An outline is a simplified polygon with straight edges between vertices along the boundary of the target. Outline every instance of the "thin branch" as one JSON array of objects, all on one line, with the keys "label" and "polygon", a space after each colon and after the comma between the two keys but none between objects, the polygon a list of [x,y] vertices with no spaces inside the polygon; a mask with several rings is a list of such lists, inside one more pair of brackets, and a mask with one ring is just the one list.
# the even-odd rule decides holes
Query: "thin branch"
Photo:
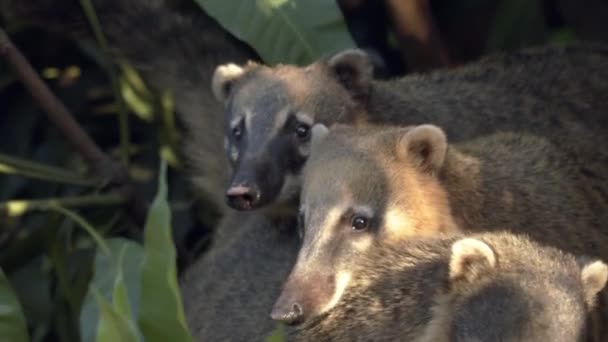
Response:
[{"label": "thin branch", "polygon": [[15,71],[20,80],[29,91],[34,99],[48,115],[53,122],[87,162],[93,171],[105,182],[119,186],[119,193],[123,195],[127,209],[138,226],[143,227],[145,216],[145,204],[129,178],[126,168],[117,163],[104,153],[78,124],[65,106],[52,93],[23,55],[12,43],[5,31],[0,28],[0,55],[4,56]]},{"label": "thin branch", "polygon": [[4,212],[9,216],[14,217],[23,215],[28,212],[40,210],[49,210],[58,206],[75,208],[95,206],[108,206],[124,204],[125,200],[123,195],[119,193],[111,193],[109,194],[99,194],[44,199],[38,200],[11,200],[4,202],[0,202],[0,212]]},{"label": "thin branch", "polygon": [[122,95],[120,82],[115,69],[109,61],[109,57],[110,53],[107,41],[104,35],[93,5],[90,0],[80,0],[81,6],[91,26],[96,39],[102,50],[105,56],[106,68],[111,80],[111,83],[115,98],[118,103],[119,132],[121,148],[121,155],[123,164],[128,168],[129,162],[129,147],[130,143],[129,126],[128,114],[126,105]]},{"label": "thin branch", "polygon": [[23,84],[28,89],[32,96],[66,137],[69,142],[74,146],[93,168],[96,173],[106,181],[121,179],[125,177],[122,170],[106,155],[82,129],[78,124],[65,106],[54,96],[49,88],[40,78],[37,73],[18,49],[13,44],[4,30],[0,28],[0,55],[4,56],[12,67]]},{"label": "thin branch", "polygon": [[452,64],[449,52],[442,39],[441,33],[436,24],[432,11],[430,0],[388,0],[385,2],[392,19],[394,32],[399,43],[403,58],[406,63],[416,71],[421,71],[435,68],[448,66]]},{"label": "thin branch", "polygon": [[48,181],[73,185],[92,186],[96,185],[98,181],[86,177],[68,170],[23,159],[13,157],[0,153],[0,173],[17,175]]}]

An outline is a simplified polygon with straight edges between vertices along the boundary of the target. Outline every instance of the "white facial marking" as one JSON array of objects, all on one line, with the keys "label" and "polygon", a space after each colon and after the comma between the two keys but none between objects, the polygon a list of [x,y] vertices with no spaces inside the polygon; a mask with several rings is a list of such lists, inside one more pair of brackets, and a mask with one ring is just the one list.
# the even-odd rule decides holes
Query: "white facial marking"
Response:
[{"label": "white facial marking", "polygon": [[230,142],[228,138],[229,137],[224,137],[223,144],[224,149],[226,153],[228,153],[230,149]]},{"label": "white facial marking", "polygon": [[347,271],[340,271],[336,276],[336,284],[334,292],[329,302],[321,309],[321,313],[326,312],[334,307],[338,303],[345,291],[351,279],[351,273]]},{"label": "white facial marking", "polygon": [[245,108],[244,111],[245,126],[246,128],[250,128],[251,126],[251,121],[255,115],[253,111],[249,108]]},{"label": "white facial marking", "polygon": [[233,162],[236,162],[237,158],[238,160],[239,152],[236,146],[232,145],[230,149],[230,157]]},{"label": "white facial marking", "polygon": [[298,121],[306,124],[312,127],[314,124],[314,119],[310,116],[308,114],[301,112],[299,112],[295,114],[295,115]]},{"label": "white facial marking", "polygon": [[242,116],[237,116],[231,120],[229,126],[231,130],[238,126],[243,118]]}]

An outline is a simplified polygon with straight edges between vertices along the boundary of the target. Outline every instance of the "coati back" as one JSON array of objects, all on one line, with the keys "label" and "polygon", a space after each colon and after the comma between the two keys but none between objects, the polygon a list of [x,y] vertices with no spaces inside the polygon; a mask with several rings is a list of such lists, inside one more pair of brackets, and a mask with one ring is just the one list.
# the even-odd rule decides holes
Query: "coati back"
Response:
[{"label": "coati back", "polygon": [[229,213],[222,220],[217,230],[219,234],[225,234],[213,248],[187,270],[180,280],[180,288],[183,300],[186,319],[195,341],[262,341],[273,332],[277,325],[268,315],[281,290],[281,287],[291,268],[297,255],[299,244],[297,233],[292,226],[278,226],[257,211],[247,213]]},{"label": "coati back", "polygon": [[298,327],[293,338],[302,341],[370,341],[457,342],[461,341],[542,342],[548,341],[563,342],[591,341],[593,327],[590,312],[599,291],[605,287],[608,274],[608,267],[602,262],[574,256],[509,233],[487,233],[473,236],[446,236],[407,240],[394,245],[381,245],[364,255],[354,267],[343,295],[335,307],[322,317]]},{"label": "coati back", "polygon": [[[404,127],[368,127],[356,129],[348,126],[336,127],[329,132],[321,125],[314,126],[311,158],[306,164],[300,207],[300,218],[303,241],[296,263],[273,310],[273,318],[295,324],[316,317],[331,309],[343,293],[349,271],[378,246],[396,244],[416,237],[458,232],[483,232],[504,229],[528,235],[538,243],[555,247],[576,255],[583,254],[608,260],[608,231],[604,225],[608,218],[608,203],[605,199],[608,192],[608,164],[580,164],[546,139],[525,134],[499,133],[459,144],[449,144],[445,134],[438,126],[428,125]],[[598,147],[598,154],[605,153]]]},{"label": "coati back", "polygon": [[[576,45],[568,47],[544,47],[491,56],[463,67],[424,74],[416,74],[389,81],[372,80],[372,64],[368,56],[360,50],[350,50],[304,67],[285,65],[270,67],[253,63],[242,66],[231,64],[218,67],[213,80],[213,88],[218,99],[225,103],[227,122],[226,131],[228,154],[235,169],[226,193],[231,206],[240,210],[260,208],[275,202],[289,201],[298,195],[300,171],[309,155],[310,129],[315,122],[330,126],[335,123],[355,124],[363,121],[399,125],[431,123],[443,127],[455,142],[499,132],[515,131],[546,137],[554,144],[582,162],[590,162],[596,157],[592,148],[607,142],[608,122],[608,97],[608,48],[594,45]],[[585,132],[586,139],[578,139]]]}]

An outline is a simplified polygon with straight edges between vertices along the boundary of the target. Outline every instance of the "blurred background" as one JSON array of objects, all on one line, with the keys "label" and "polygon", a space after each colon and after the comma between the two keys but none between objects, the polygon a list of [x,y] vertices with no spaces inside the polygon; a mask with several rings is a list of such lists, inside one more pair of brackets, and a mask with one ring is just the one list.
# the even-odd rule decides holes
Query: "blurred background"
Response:
[{"label": "blurred background", "polygon": [[[345,47],[358,46],[373,55],[379,79],[458,66],[490,53],[549,43],[564,44],[577,40],[608,41],[608,2],[601,0],[383,0],[340,0],[328,6],[321,0],[258,1],[241,16],[237,11],[255,2],[242,1],[171,0],[169,7],[184,13],[205,11],[227,32],[244,41],[267,63],[291,63],[303,65]],[[82,229],[82,224],[61,210],[66,209],[84,218],[89,226],[112,244],[143,240],[141,214],[125,203],[125,197],[116,195],[114,183],[91,181],[91,167],[66,139],[24,87],[6,59],[0,60],[0,234],[0,265],[15,292],[31,341],[78,341],[92,319],[81,309],[92,300],[86,296],[93,278],[93,265],[104,267],[96,252],[99,247],[92,234]],[[67,108],[99,148],[125,168],[132,182],[129,187],[145,206],[150,204],[158,188],[160,159],[168,164],[169,204],[172,214],[172,231],[179,271],[185,268],[208,247],[217,214],[191,187],[180,150],[184,125],[177,117],[172,96],[151,90],[127,61],[118,65],[108,63],[106,52],[95,38],[76,38],[12,9],[15,2],[0,0],[0,24],[40,77]],[[305,38],[283,44],[274,44],[282,24]],[[322,36],[314,54],[297,54],[292,50]],[[279,4],[288,8],[282,22],[277,22],[275,8]],[[260,30],[255,26],[278,25],[279,30]],[[72,1],[77,10],[88,1]],[[131,262],[137,258],[125,252]],[[328,7],[320,14],[318,6]]]}]

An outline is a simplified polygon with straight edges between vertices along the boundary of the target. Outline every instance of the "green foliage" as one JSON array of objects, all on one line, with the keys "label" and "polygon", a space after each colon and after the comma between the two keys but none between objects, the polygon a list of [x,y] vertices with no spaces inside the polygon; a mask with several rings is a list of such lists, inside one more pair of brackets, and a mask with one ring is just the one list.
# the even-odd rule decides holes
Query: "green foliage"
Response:
[{"label": "green foliage", "polygon": [[24,316],[19,302],[10,284],[3,271],[0,269],[0,341],[22,342],[26,342],[29,340]]},{"label": "green foliage", "polygon": [[130,325],[128,319],[102,297],[97,291],[93,290],[93,293],[101,310],[99,326],[98,327],[96,341],[99,342],[137,342],[138,340],[137,336]]},{"label": "green foliage", "polygon": [[267,64],[287,63],[301,65],[308,64],[322,56],[329,55],[344,49],[354,47],[355,45],[346,27],[341,13],[335,1],[319,0],[238,0],[231,1],[219,0],[195,0],[198,4],[217,20],[229,31],[237,37],[250,44]]},{"label": "green foliage", "polygon": [[284,325],[280,323],[278,323],[276,327],[272,333],[266,338],[266,342],[283,342],[285,339],[285,332]]},{"label": "green foliage", "polygon": [[139,325],[146,342],[159,341],[167,341],[171,340],[183,342],[192,341],[185,322],[181,298],[177,282],[176,253],[172,238],[171,225],[171,214],[167,199],[166,165],[163,161],[161,168],[158,192],[149,211],[146,224],[144,241],[145,255],[142,271],[142,281],[139,320]]},{"label": "green foliage", "polygon": [[[141,245],[130,240],[120,238],[106,239],[109,254],[98,248],[95,258],[94,265],[95,272],[90,284],[90,290],[85,299],[80,316],[81,341],[86,342],[92,342],[96,340],[96,333],[99,320],[99,303],[95,295],[96,293],[106,301],[118,302],[121,309],[131,321],[135,322],[139,302],[141,269],[143,263],[144,251]],[[121,298],[115,298],[117,289]],[[128,306],[125,302],[124,298],[128,298]]]},{"label": "green foliage", "polygon": [[106,241],[98,241],[99,247],[95,260],[95,274],[91,282],[90,289],[81,314],[81,333],[83,341],[140,341],[142,337],[146,342],[172,340],[178,342],[187,342],[192,340],[185,323],[184,313],[177,283],[176,254],[171,231],[171,213],[167,198],[166,163],[162,162],[160,171],[157,196],[149,210],[146,223],[143,247],[131,241],[123,239],[114,239]]}]

